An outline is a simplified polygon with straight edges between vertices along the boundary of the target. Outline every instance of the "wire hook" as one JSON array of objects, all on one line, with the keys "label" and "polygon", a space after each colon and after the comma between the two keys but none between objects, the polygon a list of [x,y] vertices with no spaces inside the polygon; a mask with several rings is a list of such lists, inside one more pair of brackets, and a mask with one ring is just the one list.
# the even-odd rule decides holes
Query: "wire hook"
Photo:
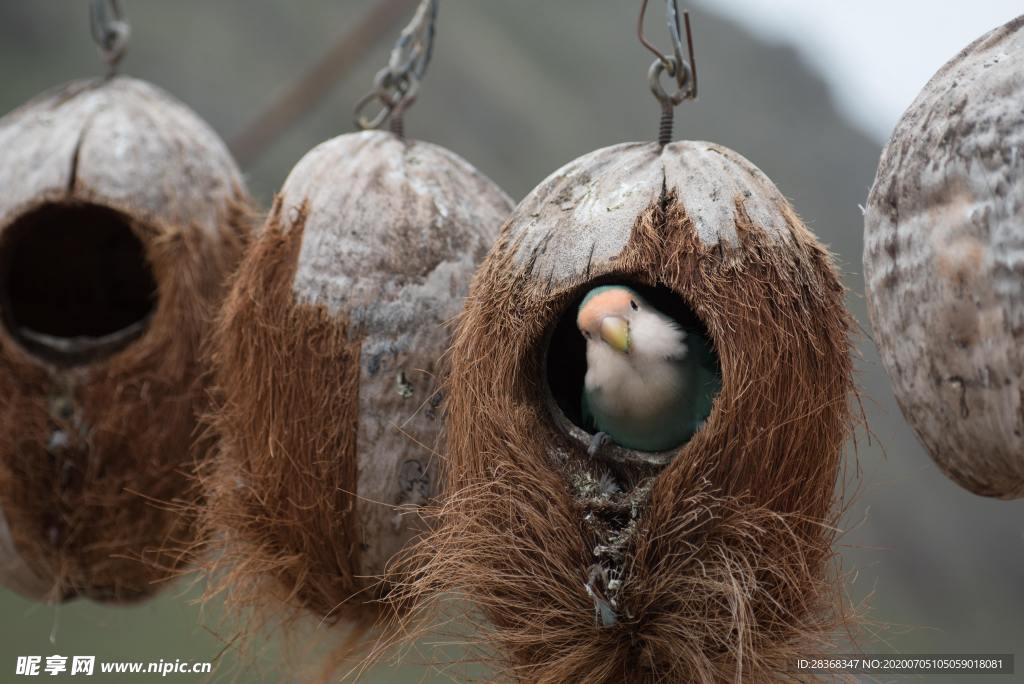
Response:
[{"label": "wire hook", "polygon": [[[355,125],[361,130],[377,129],[389,122],[391,130],[401,138],[404,134],[403,119],[405,111],[414,103],[419,90],[419,85],[432,57],[439,0],[421,0],[411,21],[402,31],[391,52],[388,64],[375,75],[374,89],[357,102],[354,113]],[[365,116],[363,112],[374,101],[382,108],[372,117]]]},{"label": "wire hook", "polygon": [[[663,147],[671,139],[673,115],[673,108],[686,99],[697,99],[697,77],[691,28],[688,12],[683,12],[687,49],[684,57],[678,9],[676,0],[666,0],[667,23],[672,42],[672,55],[665,55],[645,38],[643,29],[648,0],[642,0],[640,12],[637,23],[637,36],[642,45],[654,54],[657,58],[648,71],[648,77],[651,91],[662,106],[662,118],[659,133],[659,142]],[[661,84],[661,73],[667,73],[676,80],[676,91],[670,95]]]},{"label": "wire hook", "polygon": [[92,0],[90,8],[90,22],[92,36],[109,68],[109,77],[117,74],[118,66],[126,51],[131,31],[130,25],[125,18],[119,0]]}]

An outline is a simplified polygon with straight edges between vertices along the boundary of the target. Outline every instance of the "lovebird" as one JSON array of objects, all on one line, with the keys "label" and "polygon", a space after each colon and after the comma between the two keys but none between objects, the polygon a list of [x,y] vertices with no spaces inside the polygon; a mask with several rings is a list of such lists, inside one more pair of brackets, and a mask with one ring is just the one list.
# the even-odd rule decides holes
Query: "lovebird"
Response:
[{"label": "lovebird", "polygon": [[647,452],[669,450],[687,441],[709,416],[713,399],[721,385],[720,372],[707,339],[700,333],[686,331],[672,318],[652,306],[631,288],[620,284],[595,287],[583,299],[577,312],[577,327],[586,340],[587,367],[581,401],[584,425],[596,433],[590,447],[591,456],[609,439],[623,447]]}]

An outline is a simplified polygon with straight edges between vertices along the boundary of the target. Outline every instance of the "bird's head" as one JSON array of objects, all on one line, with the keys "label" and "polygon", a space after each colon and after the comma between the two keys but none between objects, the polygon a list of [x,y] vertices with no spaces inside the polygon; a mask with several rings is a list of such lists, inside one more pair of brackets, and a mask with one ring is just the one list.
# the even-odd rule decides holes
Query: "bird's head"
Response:
[{"label": "bird's head", "polygon": [[602,344],[622,354],[633,354],[639,351],[658,355],[675,356],[685,353],[684,333],[673,320],[650,305],[635,291],[623,285],[607,285],[594,288],[585,296],[579,307],[577,318],[577,326],[589,345]]}]

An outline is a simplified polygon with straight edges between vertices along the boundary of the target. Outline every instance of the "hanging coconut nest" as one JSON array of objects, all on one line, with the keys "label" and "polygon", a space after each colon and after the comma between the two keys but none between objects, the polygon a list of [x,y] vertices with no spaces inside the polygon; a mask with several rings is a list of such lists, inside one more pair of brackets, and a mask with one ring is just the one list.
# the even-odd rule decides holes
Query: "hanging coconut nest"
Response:
[{"label": "hanging coconut nest", "polygon": [[[406,559],[418,577],[394,597],[416,619],[436,597],[452,592],[474,603],[484,617],[466,637],[512,679],[535,682],[760,681],[790,670],[796,653],[820,652],[829,630],[842,622],[832,550],[840,450],[851,429],[851,321],[833,261],[767,177],[734,151],[701,141],[669,144],[626,144],[598,150],[566,165],[540,184],[515,210],[477,274],[454,338],[447,392],[445,500],[434,529]],[[579,303],[593,287],[611,283],[627,284],[693,335],[704,336],[720,366],[720,388],[705,424],[681,447],[651,454],[608,444],[589,457],[591,439],[578,408],[587,361],[576,319]]]},{"label": "hanging coconut nest", "polygon": [[472,273],[512,208],[507,196],[463,159],[437,146],[377,131],[342,135],[317,147],[299,162],[288,177],[261,232],[244,259],[219,320],[212,349],[217,401],[211,424],[220,441],[219,453],[202,479],[210,503],[202,514],[214,541],[209,563],[211,594],[226,592],[229,606],[260,612],[276,621],[312,614],[320,622],[372,619],[389,585],[381,580],[388,564],[423,527],[416,510],[436,494],[441,422],[440,360],[451,338],[447,323],[460,311]]},{"label": "hanging coconut nest", "polygon": [[34,100],[0,120],[0,323],[0,583],[34,598],[58,600],[80,595],[99,600],[128,601],[151,595],[179,564],[179,555],[162,549],[192,540],[194,524],[165,504],[188,497],[189,475],[201,450],[193,448],[193,436],[204,400],[198,354],[209,314],[221,297],[223,280],[237,261],[246,230],[246,196],[239,173],[222,141],[194,113],[153,85],[120,77],[69,83]]},{"label": "hanging coconut nest", "polygon": [[902,411],[940,468],[958,484],[977,494],[1002,498],[1024,497],[1024,16],[977,39],[936,73],[901,119],[882,155],[865,214],[864,266],[868,307],[877,345]]}]

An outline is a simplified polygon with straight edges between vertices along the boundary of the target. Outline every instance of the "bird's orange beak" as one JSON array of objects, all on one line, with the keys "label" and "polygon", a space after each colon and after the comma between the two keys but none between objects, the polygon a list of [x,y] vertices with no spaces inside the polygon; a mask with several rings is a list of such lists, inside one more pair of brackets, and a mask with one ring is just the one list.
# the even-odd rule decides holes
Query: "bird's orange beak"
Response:
[{"label": "bird's orange beak", "polygon": [[620,352],[625,353],[629,351],[630,339],[628,322],[623,318],[616,316],[607,316],[601,320],[600,329],[601,338],[614,349]]}]

